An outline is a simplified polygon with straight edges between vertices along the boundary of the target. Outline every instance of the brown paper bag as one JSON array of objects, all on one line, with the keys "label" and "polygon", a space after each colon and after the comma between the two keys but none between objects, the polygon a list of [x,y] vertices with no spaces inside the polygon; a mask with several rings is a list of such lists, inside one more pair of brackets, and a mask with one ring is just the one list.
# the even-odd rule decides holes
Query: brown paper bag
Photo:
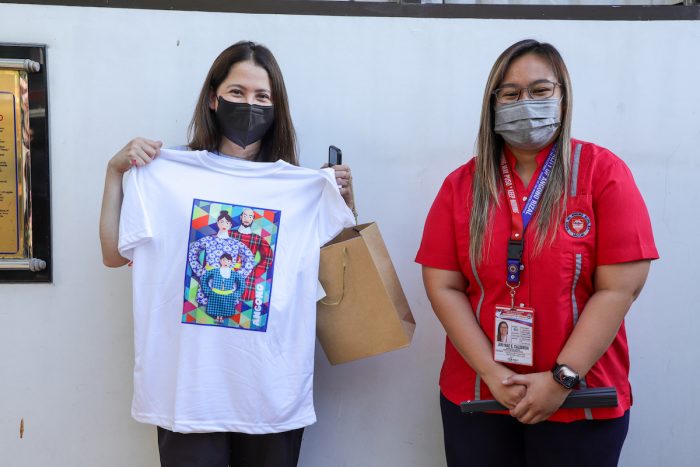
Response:
[{"label": "brown paper bag", "polygon": [[319,278],[326,292],[326,297],[317,303],[317,336],[331,364],[338,364],[379,354],[408,346],[412,339],[415,327],[415,321],[376,223],[369,223],[346,229],[321,249]]}]

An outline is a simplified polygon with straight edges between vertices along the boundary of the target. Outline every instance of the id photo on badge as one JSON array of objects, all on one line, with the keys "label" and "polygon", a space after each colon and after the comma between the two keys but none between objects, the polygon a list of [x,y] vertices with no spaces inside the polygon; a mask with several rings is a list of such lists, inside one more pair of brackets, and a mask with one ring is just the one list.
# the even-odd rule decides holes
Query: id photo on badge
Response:
[{"label": "id photo on badge", "polygon": [[502,306],[497,306],[495,315],[494,348],[494,361],[529,366],[533,365],[533,338],[534,310],[525,308],[513,308]]},{"label": "id photo on badge", "polygon": [[508,323],[505,321],[499,321],[497,325],[497,329],[496,340],[498,342],[506,343],[510,343],[510,338],[508,333],[509,329]]}]

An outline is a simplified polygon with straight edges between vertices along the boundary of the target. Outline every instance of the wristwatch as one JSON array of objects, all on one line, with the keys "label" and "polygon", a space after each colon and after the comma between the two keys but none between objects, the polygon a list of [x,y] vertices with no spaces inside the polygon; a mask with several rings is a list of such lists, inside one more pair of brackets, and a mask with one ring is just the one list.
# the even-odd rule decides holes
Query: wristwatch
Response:
[{"label": "wristwatch", "polygon": [[561,364],[555,363],[554,367],[551,370],[555,381],[564,387],[568,389],[572,389],[577,386],[580,382],[580,376],[573,370],[565,364]]}]

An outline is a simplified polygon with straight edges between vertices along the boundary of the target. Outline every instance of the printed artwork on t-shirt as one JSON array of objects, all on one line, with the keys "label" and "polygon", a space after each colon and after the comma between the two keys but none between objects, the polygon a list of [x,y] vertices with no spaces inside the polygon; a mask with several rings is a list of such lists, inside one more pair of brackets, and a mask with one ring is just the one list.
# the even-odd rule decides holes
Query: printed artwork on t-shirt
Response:
[{"label": "printed artwork on t-shirt", "polygon": [[182,323],[209,325],[265,332],[267,328],[274,267],[274,261],[281,211],[195,199],[193,203],[187,258]]}]

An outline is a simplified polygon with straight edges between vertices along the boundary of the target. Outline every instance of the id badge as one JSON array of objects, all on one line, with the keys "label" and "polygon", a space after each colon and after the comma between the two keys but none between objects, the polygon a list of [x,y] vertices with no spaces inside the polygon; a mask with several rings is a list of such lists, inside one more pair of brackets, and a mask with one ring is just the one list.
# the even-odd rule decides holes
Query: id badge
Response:
[{"label": "id badge", "polygon": [[512,308],[507,306],[497,305],[495,315],[494,360],[500,362],[528,366],[533,366],[534,334],[534,308]]}]

